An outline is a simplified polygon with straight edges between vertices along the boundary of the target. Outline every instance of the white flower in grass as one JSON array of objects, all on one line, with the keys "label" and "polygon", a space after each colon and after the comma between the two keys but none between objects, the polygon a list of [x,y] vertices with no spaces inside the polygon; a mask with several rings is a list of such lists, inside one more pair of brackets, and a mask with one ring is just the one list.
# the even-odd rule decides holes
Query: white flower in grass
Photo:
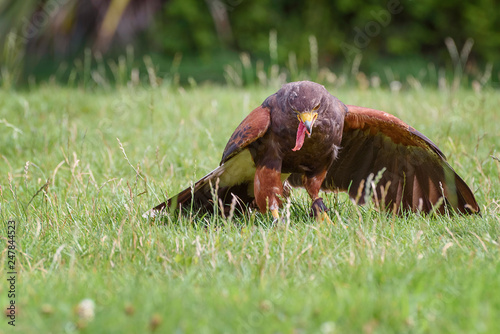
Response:
[{"label": "white flower in grass", "polygon": [[86,321],[92,321],[95,315],[95,303],[92,299],[86,298],[87,299],[83,299],[77,306],[76,309],[76,313],[80,319]]}]

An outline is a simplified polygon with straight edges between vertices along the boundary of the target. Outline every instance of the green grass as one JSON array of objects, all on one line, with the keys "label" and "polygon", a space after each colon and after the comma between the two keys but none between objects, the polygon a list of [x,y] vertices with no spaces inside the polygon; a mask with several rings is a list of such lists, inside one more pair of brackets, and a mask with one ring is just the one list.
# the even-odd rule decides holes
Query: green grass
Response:
[{"label": "green grass", "polygon": [[[230,221],[216,216],[197,219],[170,217],[165,224],[143,220],[140,214],[217,166],[227,139],[244,116],[278,88],[237,88],[202,86],[187,90],[161,87],[87,91],[48,85],[24,92],[0,90],[0,197],[3,246],[7,233],[6,223],[11,218],[17,222],[17,331],[24,333],[138,333],[152,331],[163,333],[406,333],[500,333],[500,206],[500,164],[490,156],[500,157],[500,94],[485,88],[480,94],[464,89],[453,94],[429,89],[404,90],[397,94],[381,89],[327,88],[346,103],[384,109],[411,124],[438,144],[453,166],[475,191],[483,217],[425,217],[414,214],[399,218],[377,213],[369,207],[356,207],[343,195],[326,197],[335,225],[320,224],[308,218],[308,201],[302,191],[296,191],[287,210],[291,215],[284,224],[272,225],[270,217],[258,214]],[[77,305],[87,297],[95,302],[95,318],[86,320],[77,314]],[[0,286],[0,305],[7,305],[7,283],[2,275]],[[2,273],[7,271],[7,253],[3,250],[0,262]],[[5,318],[0,323],[0,332],[11,332]]]}]

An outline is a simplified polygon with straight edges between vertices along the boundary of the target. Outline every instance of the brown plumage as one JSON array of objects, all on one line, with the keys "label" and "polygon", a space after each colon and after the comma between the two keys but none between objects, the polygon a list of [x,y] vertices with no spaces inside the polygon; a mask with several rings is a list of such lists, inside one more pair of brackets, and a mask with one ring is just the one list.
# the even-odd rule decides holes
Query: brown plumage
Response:
[{"label": "brown plumage", "polygon": [[[378,207],[398,213],[409,211],[435,212],[444,213],[448,207],[464,214],[479,213],[480,209],[471,190],[449,165],[443,153],[426,137],[394,116],[378,110],[354,106],[346,106],[319,84],[306,81],[288,83],[268,98],[242,121],[229,140],[223,153],[220,166],[195,183],[194,188],[188,188],[147,212],[144,216],[155,216],[168,207],[172,209],[182,207],[198,211],[213,212],[215,199],[219,208],[227,213],[233,203],[241,212],[252,205],[264,212],[270,209],[274,217],[278,218],[278,209],[282,203],[282,198],[288,195],[288,185],[305,188],[312,200],[312,212],[315,216],[325,218],[327,209],[319,195],[319,191],[347,191],[352,199],[362,205],[368,197],[372,197]],[[378,174],[379,180],[375,183]]]}]

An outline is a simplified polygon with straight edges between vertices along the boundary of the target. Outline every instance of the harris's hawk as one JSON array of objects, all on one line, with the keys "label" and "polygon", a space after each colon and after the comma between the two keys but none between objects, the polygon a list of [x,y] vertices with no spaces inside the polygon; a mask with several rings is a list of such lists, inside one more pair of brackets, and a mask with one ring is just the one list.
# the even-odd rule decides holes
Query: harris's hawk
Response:
[{"label": "harris's hawk", "polygon": [[368,198],[373,198],[379,208],[398,213],[409,211],[433,212],[444,213],[448,208],[464,214],[479,213],[480,209],[471,190],[449,165],[440,149],[425,136],[396,117],[382,111],[362,107],[345,105],[319,84],[307,81],[287,83],[276,93],[270,96],[244,119],[232,135],[223,153],[220,166],[196,182],[193,187],[188,188],[147,212],[146,217],[156,216],[164,211],[181,207],[201,211],[213,212],[214,204],[226,211],[237,204],[242,210],[255,205],[262,212],[270,210],[274,218],[278,218],[283,198],[287,196],[289,187],[304,187],[312,200],[312,214],[319,219],[328,219],[327,208],[319,194],[320,190],[329,191],[347,191],[352,199],[361,205]]}]

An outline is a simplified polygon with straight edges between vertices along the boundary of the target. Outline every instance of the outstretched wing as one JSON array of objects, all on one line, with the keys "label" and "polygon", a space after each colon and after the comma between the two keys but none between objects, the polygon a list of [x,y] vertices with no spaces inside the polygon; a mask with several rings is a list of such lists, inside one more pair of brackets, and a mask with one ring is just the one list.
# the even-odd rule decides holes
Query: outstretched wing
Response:
[{"label": "outstretched wing", "polygon": [[254,198],[253,187],[253,182],[256,169],[252,156],[248,150],[248,146],[266,133],[270,123],[270,109],[260,106],[252,111],[241,123],[234,132],[228,142],[223,154],[220,166],[196,182],[193,187],[187,188],[145,213],[143,217],[154,217],[169,209],[174,209],[178,207],[191,208],[195,211],[211,212],[214,205],[215,192],[223,210],[228,212],[233,201],[237,201],[241,210],[252,203]]},{"label": "outstretched wing", "polygon": [[260,106],[255,109],[244,119],[233,133],[226,146],[221,161],[221,165],[225,162],[245,148],[250,144],[255,141],[266,133],[270,124],[270,109],[266,107]]},{"label": "outstretched wing", "polygon": [[[422,134],[399,119],[387,113],[372,109],[354,106],[348,106],[349,111],[345,119],[341,149],[337,158],[330,167],[322,187],[325,190],[335,190],[348,191],[351,198],[357,200],[360,204],[364,203],[367,192],[373,195],[375,202],[385,209],[398,212],[404,211],[445,212],[445,206],[449,206],[462,213],[479,213],[480,209],[471,190],[449,165],[444,155],[435,144]],[[375,183],[377,174],[380,179]]]}]

